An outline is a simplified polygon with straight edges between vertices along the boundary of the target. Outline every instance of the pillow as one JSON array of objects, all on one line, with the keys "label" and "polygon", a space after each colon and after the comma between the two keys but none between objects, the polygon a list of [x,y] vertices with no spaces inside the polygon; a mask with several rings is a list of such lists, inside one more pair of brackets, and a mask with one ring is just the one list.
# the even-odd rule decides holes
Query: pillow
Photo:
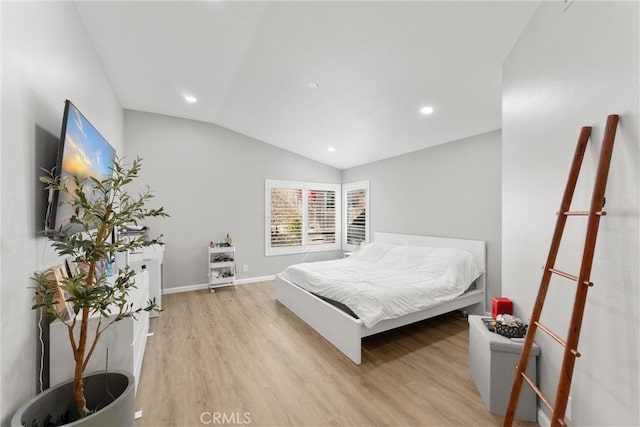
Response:
[{"label": "pillow", "polygon": [[398,246],[394,244],[381,242],[371,242],[362,245],[360,249],[354,253],[353,257],[357,257],[370,262],[376,262],[383,258],[391,249]]},{"label": "pillow", "polygon": [[454,283],[458,286],[466,290],[484,271],[478,264],[472,254],[464,250],[453,248],[434,248],[425,259],[418,271],[432,272],[443,276]]}]

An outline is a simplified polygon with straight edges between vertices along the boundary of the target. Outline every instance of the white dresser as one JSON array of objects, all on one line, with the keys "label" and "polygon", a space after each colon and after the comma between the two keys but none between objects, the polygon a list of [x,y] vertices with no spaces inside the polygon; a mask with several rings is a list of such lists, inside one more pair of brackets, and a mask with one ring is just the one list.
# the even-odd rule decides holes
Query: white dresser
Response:
[{"label": "white dresser", "polygon": [[[149,299],[155,298],[156,305],[162,308],[163,271],[163,263],[164,259],[165,245],[161,244],[153,244],[155,245],[146,246],[128,254],[128,263],[137,273],[145,269],[149,275]],[[150,312],[150,317],[156,317],[160,314],[156,311]]]},{"label": "white dresser", "polygon": [[[149,327],[149,312],[141,311],[136,318],[126,318],[114,323],[101,336],[97,346],[85,371],[85,375],[98,371],[105,371],[108,362],[108,370],[121,369],[133,373],[136,381],[136,392],[139,380]],[[68,381],[73,378],[74,364],[72,352],[68,336],[68,328],[61,322],[57,320],[51,323],[49,331],[50,369],[50,387]],[[145,306],[149,299],[149,274],[145,271],[137,274],[135,278],[137,289],[132,289],[129,294],[130,300],[136,308]],[[90,317],[88,347],[93,341],[93,332],[101,316],[97,314]],[[106,325],[111,318],[102,318],[102,325]],[[76,326],[76,338],[79,332],[79,326]]]}]

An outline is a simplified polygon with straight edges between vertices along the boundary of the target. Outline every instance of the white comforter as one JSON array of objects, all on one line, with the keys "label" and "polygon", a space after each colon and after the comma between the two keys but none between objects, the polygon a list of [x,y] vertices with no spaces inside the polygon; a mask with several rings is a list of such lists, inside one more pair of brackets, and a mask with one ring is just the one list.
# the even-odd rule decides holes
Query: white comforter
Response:
[{"label": "white comforter", "polygon": [[417,247],[380,243],[371,243],[364,246],[350,258],[330,261],[296,264],[286,268],[279,276],[313,293],[345,304],[361,319],[366,327],[371,327],[382,320],[395,318],[431,307],[453,299],[462,294],[483,271],[470,253],[459,249]]}]

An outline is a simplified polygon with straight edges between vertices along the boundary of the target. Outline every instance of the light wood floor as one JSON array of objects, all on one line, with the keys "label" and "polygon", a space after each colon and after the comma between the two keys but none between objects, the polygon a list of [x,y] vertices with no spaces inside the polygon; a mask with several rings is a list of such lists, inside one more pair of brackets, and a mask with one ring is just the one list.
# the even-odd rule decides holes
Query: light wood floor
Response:
[{"label": "light wood floor", "polygon": [[143,417],[136,422],[136,426],[200,426],[213,423],[213,416],[225,416],[228,423],[280,426],[501,426],[502,417],[491,415],[482,403],[468,372],[468,326],[465,318],[450,314],[365,339],[363,345],[363,363],[358,367],[274,299],[273,283],[263,283],[220,289],[214,294],[204,291],[175,294],[163,297],[164,311],[159,318],[151,320],[151,330],[155,334],[148,340],[135,409],[143,411]]}]

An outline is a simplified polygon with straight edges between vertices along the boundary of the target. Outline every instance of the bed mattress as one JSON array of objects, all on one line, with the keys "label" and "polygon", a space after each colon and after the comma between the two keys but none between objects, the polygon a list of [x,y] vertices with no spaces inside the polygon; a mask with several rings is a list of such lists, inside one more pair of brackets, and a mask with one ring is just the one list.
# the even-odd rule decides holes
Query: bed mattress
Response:
[{"label": "bed mattress", "polygon": [[361,319],[366,327],[371,327],[383,320],[395,318],[426,309],[451,300],[462,294],[483,272],[470,253],[459,249],[418,247],[383,243],[370,243],[365,245],[351,257],[337,260],[292,265],[278,275],[284,279],[310,292],[346,305],[351,310]]}]

